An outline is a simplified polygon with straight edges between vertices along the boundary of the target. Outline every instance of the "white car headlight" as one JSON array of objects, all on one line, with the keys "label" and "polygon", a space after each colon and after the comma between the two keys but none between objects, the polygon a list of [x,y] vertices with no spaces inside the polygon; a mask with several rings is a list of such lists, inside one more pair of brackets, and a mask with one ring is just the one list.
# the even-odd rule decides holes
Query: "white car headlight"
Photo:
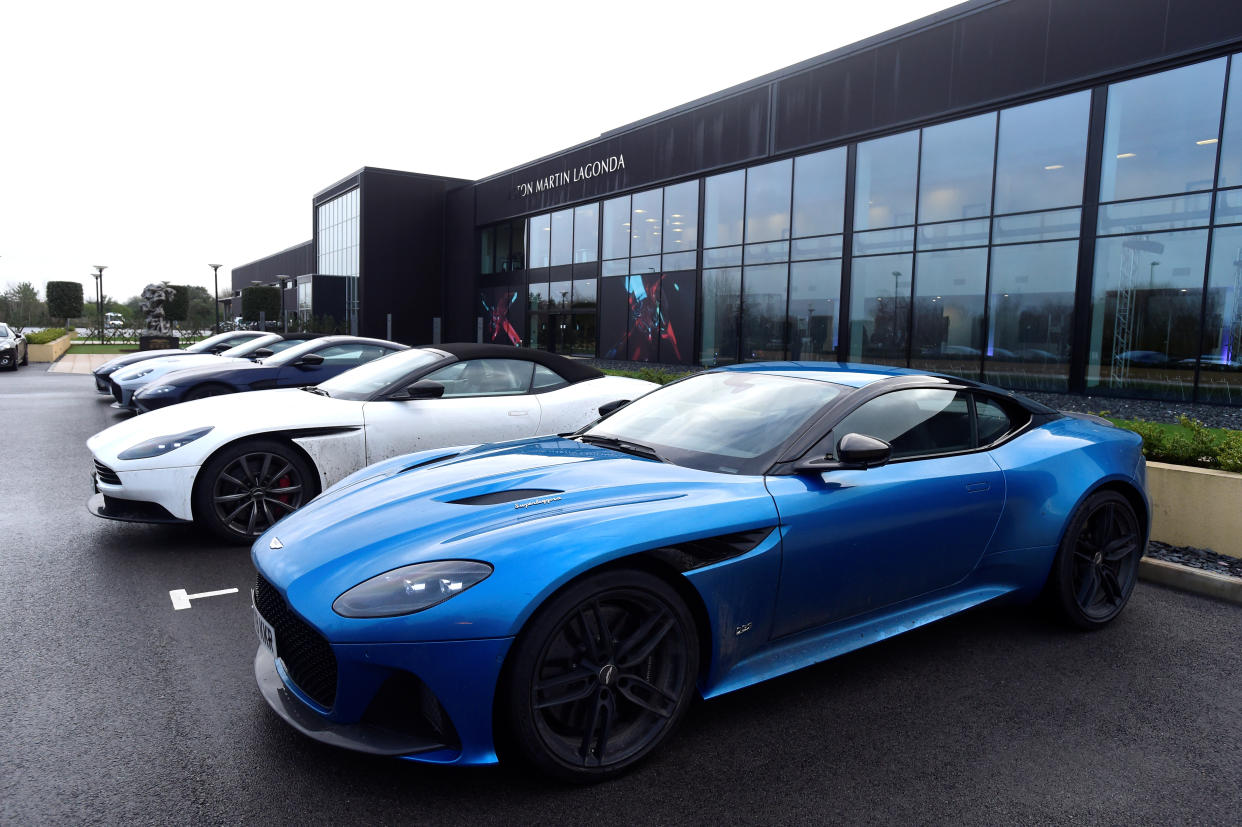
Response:
[{"label": "white car headlight", "polygon": [[119,453],[117,458],[123,460],[143,459],[162,455],[172,451],[200,438],[213,430],[214,425],[178,434],[158,437],[138,444]]},{"label": "white car headlight", "polygon": [[372,578],[350,589],[336,599],[332,607],[335,612],[345,617],[364,618],[390,617],[411,614],[437,605],[459,594],[488,577],[494,568],[484,562],[465,560],[449,560],[415,564],[398,568]]}]

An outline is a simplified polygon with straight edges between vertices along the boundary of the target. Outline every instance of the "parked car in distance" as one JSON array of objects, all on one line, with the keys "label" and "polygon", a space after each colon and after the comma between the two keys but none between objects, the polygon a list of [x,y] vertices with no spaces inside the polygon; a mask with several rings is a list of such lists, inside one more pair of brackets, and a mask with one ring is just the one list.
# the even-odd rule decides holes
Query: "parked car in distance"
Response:
[{"label": "parked car in distance", "polygon": [[231,541],[247,543],[281,517],[309,501],[317,492],[368,464],[426,448],[571,431],[599,417],[599,407],[636,398],[657,387],[654,383],[602,374],[593,367],[549,353],[503,346],[464,344],[408,349],[360,366],[313,388],[264,391],[189,402],[129,420],[93,436],[87,443],[94,457],[97,492],[89,508],[100,517],[143,522],[195,521]]},{"label": "parked car in distance", "polygon": [[112,328],[122,328],[126,325],[122,314],[117,312],[108,312],[104,314],[105,316],[105,327]]},{"label": "parked car in distance", "polygon": [[245,341],[263,335],[256,331],[234,331],[214,335],[181,349],[160,349],[124,354],[107,361],[92,372],[97,392],[111,396],[112,392],[108,379],[117,370],[146,360],[173,355],[182,355],[188,353],[220,353]]},{"label": "parked car in distance", "polygon": [[172,354],[158,359],[149,360],[113,373],[109,380],[113,396],[120,407],[134,408],[133,395],[142,388],[173,371],[202,366],[220,367],[225,364],[218,360],[225,359],[244,359],[255,360],[268,357],[298,345],[310,339],[319,338],[322,334],[308,333],[298,333],[284,334],[270,333],[247,339],[234,347],[217,354],[203,353]]},{"label": "parked car in distance", "polygon": [[1101,628],[1119,615],[1132,592],[1149,525],[1141,439],[1095,416],[1066,415],[1008,392],[969,381],[884,367],[785,362],[741,365],[697,374],[654,391],[572,435],[416,453],[367,468],[341,481],[255,541],[256,683],[269,706],[304,735],[337,746],[443,764],[485,764],[512,758],[560,778],[589,783],[623,772],[664,744],[695,697],[714,698],[994,600],[1030,600],[1044,592],[1066,622],[1083,629]]},{"label": "parked car in distance", "polygon": [[0,369],[5,369],[16,371],[19,365],[27,365],[29,357],[27,340],[23,335],[6,323],[0,321]]}]

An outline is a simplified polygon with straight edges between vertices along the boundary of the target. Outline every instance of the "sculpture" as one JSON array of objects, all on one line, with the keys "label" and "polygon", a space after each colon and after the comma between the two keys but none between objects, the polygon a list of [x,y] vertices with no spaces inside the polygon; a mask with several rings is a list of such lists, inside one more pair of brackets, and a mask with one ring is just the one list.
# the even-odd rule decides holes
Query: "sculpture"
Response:
[{"label": "sculpture", "polygon": [[164,305],[175,297],[176,290],[164,282],[149,283],[143,290],[141,296],[142,301],[140,307],[145,314],[146,324],[146,330],[151,333],[166,335],[171,333],[172,327],[165,315]]}]

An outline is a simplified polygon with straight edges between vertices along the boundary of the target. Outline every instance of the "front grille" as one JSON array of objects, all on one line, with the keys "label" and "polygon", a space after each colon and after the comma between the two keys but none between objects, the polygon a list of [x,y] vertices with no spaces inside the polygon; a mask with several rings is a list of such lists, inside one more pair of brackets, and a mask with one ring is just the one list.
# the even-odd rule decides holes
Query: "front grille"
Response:
[{"label": "front grille", "polygon": [[120,386],[114,381],[110,381],[112,395],[117,403],[122,402],[122,391]]},{"label": "front grille", "polygon": [[335,701],[337,682],[337,661],[328,641],[293,612],[273,585],[259,575],[256,582],[255,595],[255,606],[264,619],[271,624],[275,632],[277,653],[292,681],[315,702],[328,709]]},{"label": "front grille", "polygon": [[121,480],[115,471],[97,460],[94,460],[94,465],[99,481],[111,485],[122,485]]}]

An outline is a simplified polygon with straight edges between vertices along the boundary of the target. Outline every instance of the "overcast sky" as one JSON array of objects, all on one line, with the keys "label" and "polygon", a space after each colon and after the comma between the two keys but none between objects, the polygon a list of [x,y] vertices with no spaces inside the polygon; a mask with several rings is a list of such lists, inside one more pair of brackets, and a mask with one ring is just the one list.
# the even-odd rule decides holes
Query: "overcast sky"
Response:
[{"label": "overcast sky", "polygon": [[547,155],[633,121],[953,6],[945,0],[705,2],[622,0],[611,2],[319,2],[59,2],[5,2],[0,19],[3,130],[0,134],[0,287],[31,280],[42,294],[47,280],[77,280],[94,297],[93,264],[105,265],[105,293],[123,300],[154,279],[211,286],[210,262],[222,263],[220,284],[227,285],[230,268],[311,239],[311,195],[365,165],[477,179]]}]

